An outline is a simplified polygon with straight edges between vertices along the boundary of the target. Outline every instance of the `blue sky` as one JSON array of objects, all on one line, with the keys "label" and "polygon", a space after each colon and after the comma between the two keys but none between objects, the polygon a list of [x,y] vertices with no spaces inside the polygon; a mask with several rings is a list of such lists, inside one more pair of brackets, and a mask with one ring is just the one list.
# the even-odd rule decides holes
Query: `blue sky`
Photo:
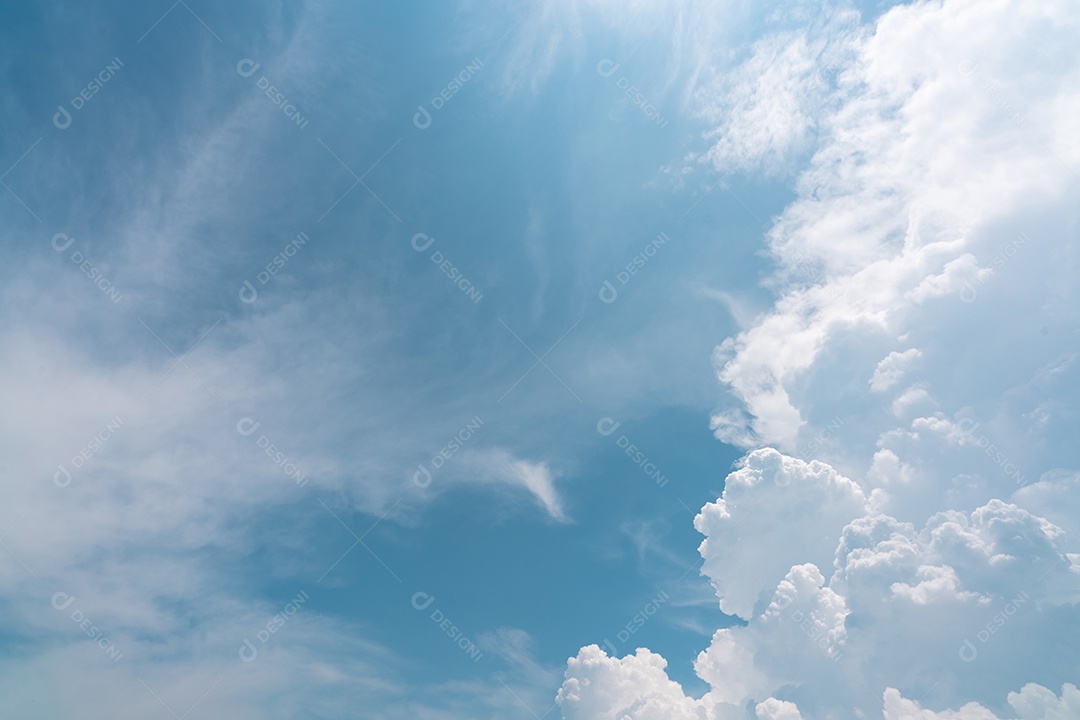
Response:
[{"label": "blue sky", "polygon": [[[586,718],[1068,717],[1079,655],[1063,652],[1059,663],[1011,662],[1076,624],[1075,408],[1075,198],[1079,154],[1066,129],[1077,57],[1064,30],[1077,20],[1062,4],[864,3],[561,0],[391,4],[300,2],[211,4],[184,0],[130,7],[114,2],[30,4],[3,8],[3,248],[0,365],[8,411],[2,431],[0,706],[13,717],[545,717]],[[944,654],[914,657],[922,635],[995,612],[1020,615],[974,667],[955,663],[956,652],[985,622],[943,637]],[[1033,715],[1027,682],[1048,690],[1062,715]],[[97,687],[111,698],[89,707],[80,699]],[[891,648],[895,662],[877,662],[875,644]],[[1016,613],[1021,592],[1040,612]],[[841,689],[856,674],[870,692]]]}]

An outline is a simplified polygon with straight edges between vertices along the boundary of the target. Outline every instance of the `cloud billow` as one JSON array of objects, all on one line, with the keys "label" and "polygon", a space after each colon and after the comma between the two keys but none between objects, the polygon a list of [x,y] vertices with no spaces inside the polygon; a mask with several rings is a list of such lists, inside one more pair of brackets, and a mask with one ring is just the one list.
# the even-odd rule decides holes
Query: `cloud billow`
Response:
[{"label": "cloud billow", "polygon": [[[645,649],[618,659],[591,645],[570,660],[559,699],[565,718],[769,719],[883,717],[889,720],[1044,720],[1080,717],[1080,653],[1061,641],[1077,631],[1076,601],[1080,601],[1080,508],[1077,504],[1076,415],[1061,398],[1075,396],[1077,299],[1074,225],[1080,150],[1070,117],[1080,105],[1080,53],[1071,37],[1079,11],[1066,3],[944,1],[896,7],[865,27],[834,21],[764,39],[725,87],[732,108],[799,107],[772,128],[722,121],[708,159],[721,171],[781,168],[814,143],[807,168],[796,179],[797,197],[775,220],[767,238],[777,266],[774,307],[716,350],[717,373],[740,404],[713,417],[716,436],[749,451],[716,502],[707,504],[695,520],[704,566],[723,610],[747,623],[717,630],[693,666],[710,690],[693,698],[668,678],[665,659]],[[798,60],[788,74],[831,78],[800,95],[791,89],[799,80],[761,81],[782,58]]]}]

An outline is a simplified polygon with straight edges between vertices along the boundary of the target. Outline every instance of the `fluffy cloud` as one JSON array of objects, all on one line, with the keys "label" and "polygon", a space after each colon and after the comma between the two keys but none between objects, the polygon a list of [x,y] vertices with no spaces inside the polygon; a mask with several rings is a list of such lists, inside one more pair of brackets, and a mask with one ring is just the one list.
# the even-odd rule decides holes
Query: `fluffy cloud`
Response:
[{"label": "fluffy cloud", "polygon": [[608,657],[599,647],[592,645],[582,649],[575,658],[570,659],[566,673],[566,679],[558,694],[558,700],[566,720],[705,720],[699,704],[686,696],[679,685],[667,677],[665,670],[667,662],[661,657],[643,648],[621,659]]},{"label": "fluffy cloud", "polygon": [[[652,686],[666,688],[665,702],[715,718],[880,717],[895,719],[1023,720],[1076,717],[1080,652],[1060,642],[1080,627],[1074,605],[1080,600],[1080,514],[1076,478],[1078,417],[1060,398],[1076,395],[1075,330],[1078,314],[1075,213],[1080,146],[1069,120],[1080,107],[1080,49],[1072,39],[1080,11],[1069,4],[948,0],[895,7],[870,27],[850,27],[845,16],[760,41],[723,104],[747,114],[719,122],[709,159],[716,167],[771,168],[805,152],[813,154],[796,184],[798,196],[776,220],[767,238],[778,265],[775,307],[715,352],[718,376],[740,402],[712,418],[717,437],[751,450],[716,502],[704,506],[694,525],[706,538],[699,548],[722,610],[747,622],[716,631],[694,668],[711,689],[698,699],[676,695],[652,659]],[[574,688],[580,704],[611,689],[598,678]],[[607,707],[630,707],[636,694],[607,696]],[[829,78],[829,87],[798,92],[816,74]],[[628,659],[604,658],[615,673]]]},{"label": "fluffy cloud", "polygon": [[771,698],[757,705],[755,709],[758,720],[803,720],[802,716],[797,707],[793,704],[789,702],[776,700],[775,698]]},{"label": "fluffy cloud", "polygon": [[[698,516],[705,575],[709,575],[725,608],[734,602],[748,623],[719,630],[695,662],[696,674],[712,688],[703,698],[689,698],[666,676],[664,659],[644,649],[622,659],[609,657],[593,646],[571,659],[560,699],[567,717],[654,717],[648,712],[683,713],[674,717],[744,718],[743,709],[756,703],[758,715],[783,717],[796,712],[819,714],[859,711],[901,718],[939,717],[900,696],[894,687],[921,688],[919,695],[931,695],[937,687],[990,704],[999,698],[1001,678],[1016,676],[1018,655],[1030,654],[1026,647],[1052,641],[1063,630],[1062,619],[1080,599],[1080,586],[1072,569],[1071,538],[1062,528],[1011,503],[995,499],[969,513],[950,511],[935,514],[920,529],[852,502],[841,527],[833,529],[826,560],[812,561],[823,552],[812,532],[805,543],[776,531],[775,517],[765,511],[740,518],[738,533],[758,554],[748,561],[763,574],[786,557],[795,561],[769,589],[766,602],[751,602],[739,584],[758,589],[760,581],[748,576],[749,569],[731,558],[731,548],[715,540],[731,532],[728,496],[761,481],[762,458],[804,475],[810,466],[772,451],[758,451],[747,461],[749,466],[730,474],[723,498]],[[1052,681],[1076,670],[1080,653],[1070,650],[1051,663],[1024,668]],[[951,718],[995,718],[984,705],[968,703]],[[852,485],[850,497],[862,498],[858,486],[817,462],[818,476]],[[1045,697],[1044,688],[1031,685],[1021,696]],[[808,502],[796,484],[781,489]],[[712,514],[716,522],[701,521]]]},{"label": "fluffy cloud", "polygon": [[705,561],[702,572],[711,577],[724,612],[750,618],[755,606],[764,603],[795,562],[805,561],[827,567],[832,560],[836,537],[851,518],[862,513],[866,502],[858,486],[821,462],[808,463],[784,456],[771,448],[750,453],[742,468],[728,476],[722,498],[705,506],[695,520],[695,528],[707,537],[699,549]]},{"label": "fluffy cloud", "polygon": [[[1080,94],[1066,80],[1078,72],[1076,51],[1052,24],[1068,24],[1065,5],[952,2],[897,8],[884,16],[873,33],[851,37],[858,56],[837,77],[833,110],[825,112],[823,138],[798,185],[801,196],[784,211],[769,234],[769,242],[788,284],[769,316],[720,348],[719,375],[748,406],[748,425],[740,427],[727,415],[716,422],[723,438],[745,443],[749,431],[755,441],[793,450],[823,400],[811,392],[827,377],[840,380],[839,351],[870,361],[870,386],[879,393],[895,386],[899,396],[911,389],[900,381],[916,371],[934,384],[949,361],[966,360],[973,378],[1020,381],[1020,369],[974,356],[974,346],[988,352],[1006,335],[1028,330],[1019,310],[1044,316],[1051,324],[1068,311],[1070,260],[1063,267],[1068,211],[1080,147],[1067,128],[1067,113],[1080,103]],[[1039,288],[1028,300],[1008,290],[1010,282]],[[921,345],[929,334],[943,341],[932,359]],[[869,402],[855,388],[842,399],[857,408]],[[993,321],[996,336],[978,335],[972,328]],[[997,299],[1004,293],[1021,305],[1004,310]],[[906,342],[873,358],[877,345]],[[1037,58],[1026,52],[1029,47],[1044,48]]]},{"label": "fluffy cloud", "polygon": [[[1035,684],[1028,684],[1019,692],[1009,693],[1008,702],[1013,712],[1008,714],[1009,720],[1069,720],[1080,715],[1080,692],[1074,685],[1065,684],[1060,698],[1050,690]],[[897,689],[889,688],[885,694],[884,720],[1005,720],[977,703],[968,703],[956,711],[935,712],[922,708],[918,702],[903,698]]]},{"label": "fluffy cloud", "polygon": [[917,348],[911,348],[903,352],[892,352],[878,364],[870,381],[870,388],[875,391],[884,391],[889,389],[902,379],[906,373],[908,365],[923,355]]}]

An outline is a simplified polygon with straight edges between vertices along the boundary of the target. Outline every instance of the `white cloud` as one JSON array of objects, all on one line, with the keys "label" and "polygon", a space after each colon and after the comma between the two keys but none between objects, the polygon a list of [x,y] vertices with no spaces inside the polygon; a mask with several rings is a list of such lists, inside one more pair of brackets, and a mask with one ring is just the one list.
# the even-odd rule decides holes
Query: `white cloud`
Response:
[{"label": "white cloud", "polygon": [[1010,693],[1008,699],[1010,705],[1018,715],[1019,720],[1066,720],[1080,716],[1080,690],[1073,684],[1064,684],[1060,698],[1048,689],[1033,683],[1027,685],[1019,692]]},{"label": "white cloud", "polygon": [[769,698],[769,699],[757,705],[755,710],[758,720],[804,720],[796,705],[792,703]]},{"label": "white cloud", "polygon": [[598,646],[591,645],[581,649],[577,656],[569,660],[564,683],[558,694],[558,700],[565,720],[706,720],[699,704],[686,696],[679,685],[667,677],[665,670],[668,663],[661,657],[643,648],[621,659],[608,657]]},{"label": "white cloud", "polygon": [[905,598],[916,604],[925,605],[955,599],[978,599],[979,595],[962,590],[956,570],[949,566],[920,565],[916,573],[916,584],[910,584],[902,582],[894,583],[891,588],[894,595]]},{"label": "white cloud", "polygon": [[826,567],[831,563],[837,536],[850,519],[861,514],[865,508],[865,498],[857,485],[820,462],[808,463],[784,456],[775,450],[765,449],[750,453],[742,468],[728,476],[722,497],[717,502],[706,505],[695,519],[695,528],[706,536],[699,549],[705,561],[701,571],[710,577],[720,599],[720,607],[725,612],[749,619],[756,607],[766,600],[793,565],[808,561]]},{"label": "white cloud", "polygon": [[[1071,271],[1054,258],[1054,240],[1067,216],[1080,146],[1075,137],[1062,131],[1066,109],[1080,104],[1080,94],[1064,78],[1077,75],[1076,52],[1061,35],[1043,33],[1047,23],[1065,23],[1063,6],[946,2],[897,8],[885,15],[873,33],[854,41],[858,59],[848,64],[821,123],[825,130],[808,169],[798,180],[799,197],[778,219],[768,238],[785,275],[819,267],[812,279],[818,286],[784,291],[773,312],[726,346],[718,359],[720,376],[745,403],[752,416],[749,428],[760,443],[793,450],[802,425],[809,420],[802,378],[828,368],[822,352],[853,328],[865,338],[855,352],[865,352],[870,337],[934,336],[963,322],[964,330],[946,335],[930,370],[935,377],[955,358],[968,358],[977,377],[1004,369],[973,358],[973,343],[993,357],[988,336],[979,337],[969,328],[992,321],[998,337],[1028,329],[1015,313],[1002,314],[988,295],[1007,291],[1008,283],[1033,283],[1044,297],[1021,302],[1033,313],[1062,312],[1061,284]],[[887,349],[875,390],[892,379],[898,354],[926,351],[910,342],[905,350]],[[721,424],[723,438],[746,441],[745,430]],[[1044,237],[1039,247],[1015,242],[1018,232]],[[1025,126],[1007,113],[1010,106],[1025,108]],[[1033,262],[1047,267],[1042,281],[1028,271]],[[1046,48],[1043,58],[1025,52],[1032,45]],[[978,72],[968,74],[968,59],[980,63]],[[978,302],[971,303],[968,287],[977,290]],[[1004,26],[1013,29],[1007,38],[999,37]]]},{"label": "white cloud", "polygon": [[[759,169],[806,149],[812,156],[796,183],[797,199],[777,218],[767,238],[778,265],[775,308],[715,351],[717,374],[743,406],[723,406],[712,419],[717,437],[753,450],[727,481],[722,499],[704,507],[694,524],[706,537],[700,549],[723,610],[746,619],[746,625],[718,630],[694,667],[711,688],[701,699],[665,695],[667,703],[722,718],[732,707],[780,716],[990,720],[1074,716],[1080,652],[1059,642],[1078,629],[1080,521],[1075,472],[1080,419],[1058,402],[1075,394],[1075,326],[1080,319],[1075,247],[1080,139],[1068,127],[1080,103],[1080,48],[1073,37],[1080,8],[1069,3],[945,1],[896,6],[870,28],[779,33],[758,43],[739,97],[716,102],[747,110],[747,116],[720,121],[712,158],[719,169],[740,159],[738,149],[756,144]],[[824,64],[835,81],[809,118],[791,95],[807,68],[814,33],[828,33],[838,65]],[[622,696],[598,680],[577,690],[580,703],[610,691],[608,707],[630,706],[634,695]],[[787,109],[784,123],[763,123],[769,108]],[[791,70],[769,69],[768,58],[795,59]],[[829,463],[804,461],[811,450],[827,452]],[[831,426],[829,443],[807,443]]]},{"label": "white cloud", "polygon": [[[1000,703],[1000,678],[1017,675],[1017,655],[1034,642],[1050,642],[1063,631],[1059,615],[1080,600],[1080,587],[1070,561],[1074,540],[1063,528],[1011,504],[996,499],[970,513],[944,512],[932,516],[921,530],[851,501],[841,529],[822,522],[818,529],[769,496],[761,501],[762,513],[724,514],[726,508],[757,506],[753,498],[733,492],[741,487],[757,488],[761,480],[751,465],[730,474],[726,490],[740,502],[730,506],[728,498],[706,507],[697,523],[708,538],[702,543],[703,573],[711,577],[728,612],[733,601],[748,624],[718,630],[695,662],[695,671],[711,688],[701,699],[684,696],[667,679],[663,659],[641,648],[635,657],[609,658],[595,648],[586,648],[570,666],[562,696],[564,711],[578,707],[617,713],[627,708],[662,707],[671,712],[702,713],[704,718],[742,717],[731,709],[764,702],[787,688],[786,700],[804,713],[882,712],[881,695],[890,687],[921,687],[929,695],[940,683],[942,690]],[[819,513],[812,497],[829,495],[827,483],[806,483],[800,496],[797,482],[806,480],[807,463],[782,456],[771,460],[796,472],[792,484],[782,488]],[[1071,650],[1067,659],[1024,665],[1023,672],[1051,679],[1074,671],[1080,653]],[[750,586],[755,594],[785,557],[790,565],[769,589],[766,602],[750,602],[754,595],[727,592],[728,586]],[[886,695],[885,713],[915,712],[914,705]],[[782,514],[806,535],[779,530],[769,513]],[[817,477],[855,485],[817,462]],[[736,547],[710,541],[729,533],[747,544]],[[856,485],[849,497],[862,498]],[[805,562],[824,553],[825,560]],[[584,673],[585,667],[606,671]],[[647,670],[648,681],[636,678]],[[816,531],[824,534],[819,548]]]},{"label": "white cloud", "polygon": [[[1009,693],[1008,702],[1014,712],[1008,715],[1009,720],[1070,720],[1080,715],[1080,692],[1075,685],[1065,683],[1060,698],[1047,688],[1031,683],[1018,692]],[[885,720],[1004,720],[977,703],[969,703],[955,711],[947,710],[936,712],[923,708],[918,702],[906,699],[895,689],[891,688],[885,692]]]},{"label": "white cloud", "polygon": [[831,13],[829,8],[823,8],[818,20],[799,29],[768,36],[753,45],[751,57],[731,72],[720,76],[714,84],[699,91],[704,107],[701,114],[717,128],[709,134],[716,141],[703,159],[721,170],[730,172],[760,170],[773,173],[788,169],[796,157],[812,148],[817,126],[828,103],[834,74],[851,58],[853,36],[859,29],[857,12],[849,9]]},{"label": "white cloud", "polygon": [[563,501],[555,486],[556,473],[546,463],[520,459],[504,449],[492,449],[467,453],[462,459],[464,467],[449,479],[453,484],[468,483],[494,484],[527,491],[552,519],[562,522],[568,521],[563,505]]},{"label": "white cloud", "polygon": [[884,391],[889,389],[902,379],[907,371],[907,367],[918,359],[922,357],[922,352],[916,348],[910,348],[902,352],[893,352],[879,362],[870,381],[871,389],[875,391]]},{"label": "white cloud", "polygon": [[976,703],[969,703],[956,712],[946,711],[938,713],[922,709],[918,702],[904,699],[896,689],[888,688],[884,696],[884,720],[999,720],[995,715]]}]

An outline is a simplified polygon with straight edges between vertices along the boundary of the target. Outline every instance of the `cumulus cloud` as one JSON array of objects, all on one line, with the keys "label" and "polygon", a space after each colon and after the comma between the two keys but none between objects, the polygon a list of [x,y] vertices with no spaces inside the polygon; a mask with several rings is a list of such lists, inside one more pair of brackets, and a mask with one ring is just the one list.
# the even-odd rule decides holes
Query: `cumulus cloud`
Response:
[{"label": "cumulus cloud", "polygon": [[646,649],[638,649],[636,653],[620,659],[610,657],[595,644],[582,649],[568,664],[565,681],[557,696],[564,718],[570,720],[705,720],[698,703],[687,697],[679,685],[666,676],[667,661]]},{"label": "cumulus cloud", "polygon": [[[739,402],[716,412],[711,425],[718,438],[750,450],[716,502],[705,505],[694,525],[706,537],[699,548],[722,610],[746,621],[717,631],[693,667],[710,689],[700,697],[684,696],[667,683],[662,661],[649,652],[603,660],[607,675],[580,680],[581,663],[600,661],[585,650],[570,662],[575,706],[632,707],[639,696],[626,681],[615,690],[604,678],[627,678],[648,658],[650,688],[663,688],[664,705],[703,718],[881,717],[903,719],[1022,720],[1076,716],[1080,652],[1059,641],[1080,629],[1075,607],[1080,598],[1077,478],[1079,418],[1058,401],[1075,393],[1075,327],[1078,317],[1075,247],[1080,145],[1068,119],[1080,106],[1080,50],[1072,38],[1080,10],[1069,4],[946,0],[897,6],[871,25],[853,28],[847,15],[759,41],[734,96],[714,103],[744,110],[747,116],[718,122],[710,159],[718,170],[731,165],[762,170],[801,153],[810,159],[794,185],[798,196],[776,219],[766,238],[779,268],[768,284],[776,293],[774,308],[715,351],[718,377]],[[811,98],[796,92],[816,72],[831,80]],[[769,107],[787,115],[770,126]]]},{"label": "cumulus cloud", "polygon": [[[896,694],[895,687],[921,688],[920,695],[932,695],[936,688],[980,700],[944,717],[996,717],[984,708],[1000,701],[1000,679],[1017,675],[1017,653],[1031,643],[1050,642],[1062,631],[1061,618],[1080,598],[1080,586],[1072,569],[1071,538],[1063,529],[1010,503],[995,499],[969,513],[950,511],[935,514],[920,529],[852,502],[839,529],[822,522],[829,543],[816,543],[815,526],[809,522],[806,543],[795,535],[776,532],[775,518],[767,512],[741,517],[737,533],[759,553],[747,562],[766,575],[772,563],[793,562],[768,591],[767,602],[750,602],[751,594],[732,593],[728,588],[757,587],[730,547],[715,540],[731,531],[727,497],[697,516],[702,533],[703,572],[709,576],[726,611],[738,609],[747,624],[718,630],[694,663],[695,673],[711,687],[702,698],[688,697],[666,677],[664,660],[644,649],[622,659],[607,657],[597,647],[586,648],[571,661],[560,697],[567,718],[583,707],[599,713],[592,717],[622,717],[619,712],[675,712],[703,718],[745,718],[740,709],[754,703],[758,713],[801,713],[885,712],[887,717],[938,717]],[[1072,650],[1057,663],[1024,669],[1052,679],[1075,671],[1080,654]],[[804,471],[808,465],[770,450],[755,452]],[[746,468],[730,474],[725,494],[746,484]],[[817,462],[819,476],[836,480],[835,471]],[[781,490],[810,502],[793,483]],[[862,498],[856,483],[847,479],[852,498]],[[1041,698],[1042,687],[1024,692]],[[701,522],[711,514],[717,522]]]},{"label": "cumulus cloud", "polygon": [[[829,348],[846,346],[848,354],[872,353],[869,343],[908,342],[879,356],[870,386],[879,392],[900,382],[899,370],[937,376],[951,358],[923,357],[937,372],[912,362],[927,350],[916,342],[952,327],[938,351],[968,360],[973,375],[980,378],[1003,368],[972,356],[974,346],[989,350],[993,343],[967,329],[973,324],[994,321],[997,337],[1025,329],[1014,310],[1005,312],[989,297],[1013,284],[1037,283],[1041,297],[1022,302],[1026,312],[1052,316],[1064,311],[1066,273],[1051,248],[1065,231],[1053,218],[1065,219],[1080,150],[1074,136],[1063,131],[1066,108],[1075,107],[1080,98],[1064,79],[1076,73],[1076,53],[1061,36],[1043,34],[1044,27],[1068,23],[1063,6],[1053,4],[982,6],[964,1],[895,8],[865,37],[852,38],[858,57],[844,68],[834,94],[836,109],[825,112],[826,131],[798,185],[800,196],[780,216],[767,238],[785,276],[797,282],[782,292],[772,313],[725,345],[718,357],[719,376],[745,403],[750,414],[747,428],[719,422],[722,438],[745,443],[749,431],[757,442],[794,450],[804,423],[813,422],[803,379],[811,370],[819,377],[836,365]],[[1024,51],[1035,44],[1054,56],[1035,60]],[[1005,25],[1015,30],[1007,38],[998,36]],[[1050,283],[1034,279],[1044,269]]]},{"label": "cumulus cloud", "polygon": [[892,352],[878,364],[870,381],[870,388],[875,391],[884,391],[890,389],[906,375],[908,365],[922,356],[922,352],[916,348],[910,348],[902,352]]},{"label": "cumulus cloud", "polygon": [[[1008,702],[1012,710],[1008,715],[1009,720],[1066,720],[1077,717],[1080,712],[1080,693],[1074,685],[1065,684],[1059,697],[1050,690],[1035,684],[1028,684],[1019,692],[1009,692]],[[903,698],[897,689],[890,688],[885,692],[884,720],[1005,720],[977,703],[969,703],[955,711],[947,710],[936,712],[922,708],[918,702]]]},{"label": "cumulus cloud", "polygon": [[706,505],[695,519],[695,528],[707,537],[699,549],[705,561],[702,571],[712,579],[724,612],[749,619],[755,607],[765,601],[795,562],[808,561],[827,567],[832,560],[836,537],[851,518],[862,513],[866,500],[857,485],[821,462],[808,463],[784,456],[772,448],[752,452],[746,459],[744,467],[728,476],[723,496],[716,502]]},{"label": "cumulus cloud", "polygon": [[792,703],[771,698],[763,702],[758,704],[755,709],[758,720],[803,720],[803,717],[796,706]]}]

